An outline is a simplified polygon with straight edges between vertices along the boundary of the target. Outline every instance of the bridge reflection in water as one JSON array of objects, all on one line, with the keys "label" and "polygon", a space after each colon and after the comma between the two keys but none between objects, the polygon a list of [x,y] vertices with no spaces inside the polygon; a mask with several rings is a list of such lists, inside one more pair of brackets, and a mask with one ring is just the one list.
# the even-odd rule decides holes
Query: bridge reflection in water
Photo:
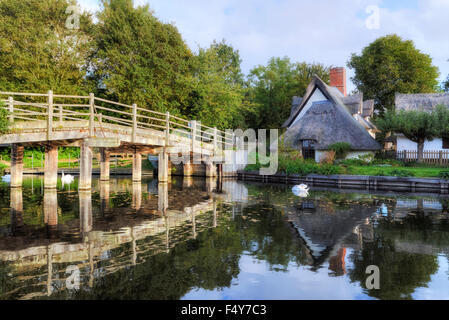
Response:
[{"label": "bridge reflection in water", "polygon": [[[42,210],[45,227],[41,228],[26,226],[23,221],[24,207],[22,188],[11,188],[10,201],[10,231],[7,236],[0,237],[0,263],[6,264],[26,287],[25,294],[18,296],[13,292],[3,292],[1,296],[5,298],[11,297],[27,299],[49,296],[56,291],[66,290],[66,280],[73,274],[73,270],[80,270],[79,286],[93,287],[94,280],[124,268],[144,262],[147,257],[169,251],[179,243],[196,238],[198,233],[217,226],[220,221],[217,208],[223,203],[232,199],[232,195],[227,194],[221,182],[214,177],[199,182],[191,177],[184,177],[180,183],[157,183],[156,179],[137,183],[127,179],[111,179],[111,181],[98,181],[91,191],[74,191],[77,187],[64,185],[63,190],[49,189],[39,189],[43,195],[41,207],[35,203],[37,210]],[[69,205],[75,213],[73,219],[65,218],[61,211]],[[111,251],[120,247],[125,249],[119,256],[112,256]],[[224,187],[232,188],[233,182],[226,182]],[[76,196],[78,196],[78,212],[76,212]],[[232,219],[224,215],[221,219]],[[45,281],[46,290],[42,290]],[[18,286],[13,291],[22,289]],[[72,202],[64,203],[70,198]],[[58,207],[58,197],[61,203]]]}]

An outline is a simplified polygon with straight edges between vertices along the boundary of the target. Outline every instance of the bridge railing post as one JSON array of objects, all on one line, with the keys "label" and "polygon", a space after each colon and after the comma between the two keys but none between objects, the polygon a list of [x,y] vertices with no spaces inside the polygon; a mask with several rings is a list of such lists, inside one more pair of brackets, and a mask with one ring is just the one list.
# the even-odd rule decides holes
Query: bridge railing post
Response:
[{"label": "bridge railing post", "polygon": [[191,140],[192,138],[191,145],[192,153],[194,152],[196,144],[196,133],[197,127],[196,120],[192,120],[191,123]]},{"label": "bridge railing post", "polygon": [[135,142],[136,138],[137,128],[137,106],[138,105],[134,104],[132,106],[132,119],[133,123],[132,134],[132,142]]},{"label": "bridge railing post", "polygon": [[48,106],[47,115],[47,140],[51,140],[53,128],[53,91],[51,90],[48,91],[47,102]]},{"label": "bridge railing post", "polygon": [[94,108],[95,98],[94,93],[90,93],[89,96],[89,136],[92,137],[94,136],[94,122],[95,118]]},{"label": "bridge railing post", "polygon": [[8,99],[9,113],[9,122],[12,123],[14,122],[14,102],[13,97],[10,96]]},{"label": "bridge railing post", "polygon": [[167,147],[169,145],[170,129],[170,114],[167,110],[166,115],[166,141],[165,143]]},{"label": "bridge railing post", "polygon": [[217,129],[218,128],[214,127],[213,145],[213,150],[214,154],[216,153],[217,145]]}]

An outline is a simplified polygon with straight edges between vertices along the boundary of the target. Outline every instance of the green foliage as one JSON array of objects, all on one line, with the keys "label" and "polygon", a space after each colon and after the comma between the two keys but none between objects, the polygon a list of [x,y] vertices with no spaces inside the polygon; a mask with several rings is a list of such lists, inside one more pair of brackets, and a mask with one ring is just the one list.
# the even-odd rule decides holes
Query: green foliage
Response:
[{"label": "green foliage", "polygon": [[329,67],[320,64],[292,63],[288,57],[278,58],[272,57],[266,66],[260,65],[252,69],[248,77],[248,86],[251,90],[250,96],[253,100],[256,108],[250,121],[250,127],[255,128],[280,128],[283,123],[289,116],[291,109],[292,96],[303,96],[314,74],[316,74],[326,82],[329,82]]},{"label": "green foliage", "polygon": [[436,136],[444,138],[449,138],[449,109],[447,106],[441,105],[437,105],[433,111],[432,112],[432,116],[434,120],[435,126]]},{"label": "green foliage", "polygon": [[329,150],[335,151],[336,157],[338,159],[345,159],[348,153],[352,148],[351,144],[346,142],[338,142],[333,144],[328,147]]},{"label": "green foliage", "polygon": [[[296,154],[292,153],[283,153],[279,154],[278,161],[278,173],[293,174],[298,174],[302,176],[305,176],[309,174],[318,174],[327,175],[338,174],[342,171],[340,167],[335,165],[327,164],[318,164],[313,161],[309,160],[304,160],[296,150]],[[254,153],[251,157],[256,157],[257,164],[251,164],[246,166],[245,171],[252,171],[259,170],[261,166],[258,160],[258,156]]]},{"label": "green foliage", "polygon": [[375,108],[382,113],[388,109],[393,109],[395,93],[428,93],[435,92],[438,85],[439,72],[437,67],[432,65],[432,58],[428,55],[415,48],[414,43],[410,40],[404,40],[400,37],[396,35],[388,35],[377,39],[362,50],[360,55],[352,54],[347,66],[354,70],[355,75],[352,80],[356,86],[358,91],[363,92],[365,99],[375,99]]},{"label": "green foliage", "polygon": [[5,170],[7,167],[5,164],[1,163],[0,164],[0,175],[4,175]]},{"label": "green foliage", "polygon": [[449,171],[442,171],[439,173],[439,177],[443,179],[449,180]]},{"label": "green foliage", "polygon": [[412,172],[408,170],[400,169],[394,169],[388,174],[392,176],[405,177],[412,177],[416,175]]},{"label": "green foliage", "polygon": [[379,176],[388,176],[407,177],[414,177],[415,175],[415,173],[409,170],[402,169],[384,170],[386,169],[382,170],[379,170],[374,173],[374,175]]},{"label": "green foliage", "polygon": [[410,140],[418,143],[421,140],[429,139],[430,140],[438,134],[437,127],[437,123],[431,113],[422,111],[412,110],[407,111],[405,110],[400,110],[399,112],[391,111],[386,112],[382,118],[378,118],[375,122],[379,129],[385,132],[392,131],[403,134]]},{"label": "green foliage", "polygon": [[198,54],[192,58],[193,71],[192,75],[189,79],[189,100],[191,108],[188,111],[188,115],[203,122],[203,124],[210,126],[215,126],[221,129],[240,127],[245,127],[245,114],[250,113],[249,105],[243,104],[244,94],[244,90],[242,86],[243,78],[240,67],[241,61],[238,51],[234,49],[223,41],[219,43],[215,42],[207,49],[200,48]]},{"label": "green foliage", "polygon": [[95,29],[95,39],[96,49],[95,54],[90,58],[93,71],[93,78],[101,90],[108,98],[128,104],[137,103],[139,107],[162,111],[170,110],[171,113],[178,114],[183,112],[188,106],[188,90],[186,82],[186,76],[190,69],[191,51],[184,42],[176,27],[171,24],[162,23],[154,16],[147,5],[134,8],[132,0],[102,0],[103,7],[98,16],[98,23]]},{"label": "green foliage", "polygon": [[410,110],[401,110],[397,112],[390,110],[385,113],[384,116],[376,119],[375,123],[380,130],[384,132],[388,132],[391,131],[396,133],[400,133],[407,137],[408,139],[417,143],[418,153],[418,162],[422,162],[424,144],[425,140],[433,140],[434,137],[440,135],[443,127],[449,129],[448,124],[439,124],[442,122],[438,119],[439,113],[443,113],[443,108],[440,107],[430,113],[424,111]]},{"label": "green foliage", "polygon": [[447,78],[443,83],[442,86],[442,90],[445,92],[449,92],[449,74]]},{"label": "green foliage", "polygon": [[8,112],[5,108],[4,102],[0,101],[0,134],[3,134],[7,132],[8,130],[9,125],[8,116]]},{"label": "green foliage", "polygon": [[0,89],[10,91],[46,92],[51,89],[61,92],[75,94],[82,94],[86,92],[86,60],[92,48],[91,33],[92,21],[89,13],[81,13],[79,29],[68,29],[65,22],[70,15],[65,12],[70,5],[76,4],[75,0],[29,0],[25,1],[13,0],[1,0],[0,5]]}]

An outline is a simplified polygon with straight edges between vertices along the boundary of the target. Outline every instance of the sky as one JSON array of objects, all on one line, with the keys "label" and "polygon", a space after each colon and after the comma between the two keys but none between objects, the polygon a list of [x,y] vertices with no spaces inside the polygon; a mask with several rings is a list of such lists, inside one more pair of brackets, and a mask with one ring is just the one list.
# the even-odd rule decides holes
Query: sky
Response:
[{"label": "sky", "polygon": [[[406,39],[413,40],[418,49],[432,57],[434,65],[438,66],[441,74],[439,80],[443,81],[449,74],[449,0],[258,0],[134,0],[135,6],[148,3],[155,14],[161,21],[174,24],[190,47],[195,50],[199,47],[207,47],[215,40],[225,40],[239,51],[242,61],[242,69],[246,73],[256,65],[265,64],[272,57],[281,57],[288,56],[294,62],[314,62],[345,67],[352,53],[359,54],[363,48],[380,36],[395,33]],[[99,9],[100,0],[77,0],[83,9],[93,12]],[[350,78],[354,73],[347,68],[349,92],[355,89]]]}]

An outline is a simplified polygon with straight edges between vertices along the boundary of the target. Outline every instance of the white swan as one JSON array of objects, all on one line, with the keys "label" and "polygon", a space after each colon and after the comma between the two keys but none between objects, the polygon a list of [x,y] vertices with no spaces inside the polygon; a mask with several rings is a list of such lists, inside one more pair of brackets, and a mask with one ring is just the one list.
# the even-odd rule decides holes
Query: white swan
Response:
[{"label": "white swan", "polygon": [[308,195],[308,190],[309,190],[308,186],[304,184],[299,184],[301,185],[296,185],[292,188],[292,192],[297,196],[303,197],[307,197]]},{"label": "white swan", "polygon": [[73,182],[74,180],[74,176],[73,176],[69,174],[65,175],[64,172],[65,171],[62,171],[62,175],[61,180],[63,184],[69,184]]},{"label": "white swan", "polygon": [[9,174],[5,174],[7,175],[2,176],[2,182],[5,182],[10,183],[11,181],[11,175]]}]

